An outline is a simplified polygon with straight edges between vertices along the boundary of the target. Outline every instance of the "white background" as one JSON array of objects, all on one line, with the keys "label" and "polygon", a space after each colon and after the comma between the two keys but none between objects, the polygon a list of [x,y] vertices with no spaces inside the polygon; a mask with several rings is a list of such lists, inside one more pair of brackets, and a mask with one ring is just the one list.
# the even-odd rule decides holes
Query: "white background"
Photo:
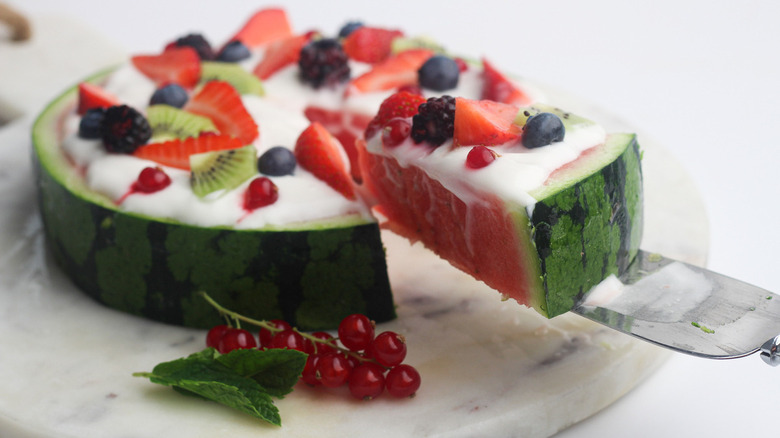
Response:
[{"label": "white background", "polygon": [[[627,1],[623,0],[559,1],[384,1],[277,1],[288,10],[297,31],[315,28],[332,35],[346,20],[359,19],[377,26],[400,26],[409,34],[428,34],[455,52],[487,57],[502,69],[568,91],[618,115],[643,137],[671,149],[697,184],[707,209],[711,240],[709,268],[780,293],[777,250],[780,243],[780,168],[780,143],[777,132],[780,109],[780,3],[767,1]],[[599,437],[744,436],[773,433],[780,404],[780,370],[767,366],[756,356],[734,361],[720,362],[674,356],[661,370],[619,402],[594,417],[560,434],[566,437]],[[267,2],[231,1],[157,1],[13,0],[8,3],[29,12],[64,13],[84,21],[131,52],[160,50],[161,42],[189,31],[202,31],[215,43],[231,35],[249,14]]]}]

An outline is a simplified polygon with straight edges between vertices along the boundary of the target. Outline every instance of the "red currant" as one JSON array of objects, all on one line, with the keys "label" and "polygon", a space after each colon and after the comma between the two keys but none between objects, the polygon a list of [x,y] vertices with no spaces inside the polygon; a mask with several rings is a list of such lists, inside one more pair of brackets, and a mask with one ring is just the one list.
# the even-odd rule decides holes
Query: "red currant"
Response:
[{"label": "red currant", "polygon": [[497,155],[494,151],[484,146],[475,146],[468,153],[466,161],[466,167],[473,169],[480,169],[490,164],[496,159]]},{"label": "red currant", "polygon": [[360,314],[353,314],[344,318],[340,323],[338,329],[338,337],[342,344],[348,349],[354,351],[359,351],[364,349],[370,344],[374,337],[374,324],[367,316]]},{"label": "red currant", "polygon": [[206,339],[206,347],[218,348],[219,342],[224,335],[230,328],[229,326],[223,324],[215,326],[208,331]]},{"label": "red currant", "polygon": [[414,367],[405,364],[401,364],[390,369],[385,378],[385,384],[388,391],[392,396],[400,398],[413,396],[419,388],[421,383],[420,373]]},{"label": "red currant", "polygon": [[279,196],[277,187],[268,177],[258,177],[251,181],[244,195],[244,208],[249,211],[275,203],[278,199]]},{"label": "red currant", "polygon": [[319,342],[313,343],[312,352],[318,354],[322,354],[330,352],[336,350],[333,346],[334,341],[334,337],[330,334],[326,332],[319,331],[311,334],[314,337],[325,342]]},{"label": "red currant", "polygon": [[348,384],[350,392],[354,397],[364,400],[370,400],[379,396],[384,390],[385,385],[384,368],[378,364],[370,362],[366,362],[354,368]]},{"label": "red currant", "polygon": [[[269,348],[272,340],[276,332],[272,332],[268,329],[262,328],[259,332],[259,343],[261,348]],[[276,319],[267,322],[281,331],[286,330],[292,329],[292,326],[284,320]]]},{"label": "red currant", "polygon": [[382,365],[386,367],[393,367],[403,362],[407,352],[407,348],[403,336],[391,331],[386,331],[378,335],[372,343],[371,347],[373,358]]},{"label": "red currant", "polygon": [[171,179],[160,167],[145,167],[140,173],[136,181],[133,185],[133,189],[138,192],[147,193],[153,193],[162,190],[171,184]]},{"label": "red currant", "polygon": [[321,384],[320,380],[317,377],[317,364],[319,360],[320,356],[318,355],[308,355],[306,363],[302,372],[301,379],[303,382],[312,386],[317,386]]},{"label": "red currant", "polygon": [[326,387],[333,388],[341,386],[347,382],[352,372],[352,365],[344,354],[337,352],[331,352],[320,356],[316,366],[316,370],[317,376],[322,385]]},{"label": "red currant", "polygon": [[305,340],[300,333],[292,329],[287,329],[274,335],[268,348],[289,349],[304,352],[306,351],[306,345]]},{"label": "red currant", "polygon": [[244,349],[255,348],[257,347],[257,343],[253,335],[248,331],[244,329],[232,328],[225,332],[219,342],[217,349],[220,353],[225,354],[236,349]]},{"label": "red currant", "polygon": [[386,124],[382,130],[382,144],[386,147],[390,148],[398,146],[408,138],[411,132],[412,126],[408,120],[401,118],[393,118]]}]

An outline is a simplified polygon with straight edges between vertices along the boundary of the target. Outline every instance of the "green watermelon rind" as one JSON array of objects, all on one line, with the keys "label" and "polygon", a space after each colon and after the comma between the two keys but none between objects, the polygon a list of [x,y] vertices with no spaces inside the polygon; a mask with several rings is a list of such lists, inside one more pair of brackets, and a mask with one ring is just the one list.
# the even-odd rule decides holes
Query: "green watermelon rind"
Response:
[{"label": "green watermelon rind", "polygon": [[603,147],[597,148],[592,155],[584,157],[580,162],[553,175],[547,185],[533,193],[540,199],[529,211],[531,234],[538,256],[542,287],[532,299],[532,306],[548,318],[567,312],[589,290],[610,275],[622,273],[638,253],[643,227],[643,196],[640,148],[634,134],[611,134]]},{"label": "green watermelon rind", "polygon": [[[53,101],[40,115],[33,126],[33,161],[41,214],[48,246],[56,262],[75,284],[94,299],[114,309],[166,323],[207,329],[224,321],[197,293],[203,290],[224,306],[256,319],[284,319],[305,330],[335,329],[342,318],[352,313],[363,313],[379,323],[396,317],[386,268],[385,253],[377,224],[357,214],[333,219],[252,230],[239,230],[226,227],[200,227],[122,211],[107,197],[88,189],[78,170],[70,163],[60,147],[64,116],[75,108],[78,87],[74,87]],[[114,69],[108,69],[87,80],[99,83]]]}]

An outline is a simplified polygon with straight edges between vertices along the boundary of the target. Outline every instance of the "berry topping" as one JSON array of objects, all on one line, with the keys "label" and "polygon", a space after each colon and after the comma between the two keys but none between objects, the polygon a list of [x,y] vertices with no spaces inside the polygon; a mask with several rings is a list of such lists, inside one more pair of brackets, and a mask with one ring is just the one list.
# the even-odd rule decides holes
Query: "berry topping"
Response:
[{"label": "berry topping", "polygon": [[316,88],[333,85],[349,80],[350,70],[348,63],[348,58],[340,42],[335,39],[321,39],[309,43],[302,48],[298,62],[300,70],[300,76],[302,80]]},{"label": "berry topping", "polygon": [[186,88],[194,87],[198,82],[200,78],[201,70],[200,58],[196,50],[190,47],[174,47],[166,50],[162,53],[158,55],[138,55],[131,58],[132,62],[137,69],[149,78],[161,86],[171,83],[176,83]]},{"label": "berry topping", "polygon": [[456,100],[455,122],[453,138],[454,147],[479,145],[488,146],[505,144],[516,141],[520,136],[522,128],[513,122],[519,111],[515,106],[496,102],[489,100],[472,100],[459,97]]},{"label": "berry topping", "polygon": [[83,82],[78,85],[78,102],[77,113],[80,115],[84,115],[89,109],[96,108],[106,108],[120,104],[119,103],[119,99],[112,94],[106,91],[99,86],[88,82]]},{"label": "berry topping", "polygon": [[351,21],[342,26],[338,33],[338,37],[343,38],[347,37],[351,34],[356,30],[364,26],[363,22],[359,21]]},{"label": "berry topping", "polygon": [[150,105],[163,104],[179,108],[183,107],[186,103],[188,99],[188,95],[185,89],[176,83],[172,83],[157,89],[152,95],[150,99]]},{"label": "berry topping", "polygon": [[263,177],[258,177],[251,181],[245,193],[244,200],[244,209],[250,211],[275,203],[278,199],[278,189],[274,183],[269,178]]},{"label": "berry topping", "polygon": [[422,96],[403,91],[393,94],[384,100],[378,109],[377,114],[372,121],[382,126],[394,118],[409,118],[417,114],[419,106],[427,101]]},{"label": "berry topping", "polygon": [[439,146],[449,139],[453,137],[456,102],[455,98],[446,95],[438,98],[430,98],[424,103],[419,106],[418,113],[413,116],[413,122],[411,136],[416,143],[428,142],[432,146]]},{"label": "berry topping", "polygon": [[132,153],[140,146],[146,143],[151,138],[152,130],[145,116],[133,108],[126,105],[120,105],[111,107],[106,110],[101,130],[103,142],[105,149],[110,152],[124,153],[128,154]]},{"label": "berry topping", "polygon": [[251,53],[247,46],[238,40],[233,40],[228,43],[220,50],[215,59],[220,62],[239,62],[250,57]]},{"label": "berry topping", "polygon": [[146,193],[153,193],[162,190],[171,184],[171,179],[160,167],[145,167],[140,173],[136,181],[133,185],[133,190],[137,192]]},{"label": "berry topping", "polygon": [[318,122],[312,122],[310,126],[303,131],[296,142],[294,153],[299,165],[340,193],[348,199],[355,199],[355,195],[352,180],[343,157],[343,151],[339,142]]},{"label": "berry topping", "polygon": [[176,139],[159,143],[153,143],[141,146],[132,154],[137,157],[150,160],[166,166],[187,170],[190,170],[190,156],[196,154],[221,150],[237,149],[243,146],[241,141],[233,137],[225,135],[216,135],[207,133],[196,137],[190,137],[183,139]]},{"label": "berry topping", "polygon": [[382,144],[386,147],[390,148],[398,146],[406,140],[410,135],[412,127],[411,123],[407,119],[396,118],[387,123],[382,130]]},{"label": "berry topping", "polygon": [[466,161],[466,167],[470,169],[479,169],[485,167],[491,163],[497,158],[497,154],[490,149],[484,146],[475,146],[468,153]]},{"label": "berry topping", "polygon": [[363,26],[350,33],[343,41],[344,50],[351,59],[362,62],[373,64],[385,60],[391,55],[392,49],[392,40],[403,35],[402,31]]},{"label": "berry topping", "polygon": [[531,102],[531,99],[501,72],[485,59],[483,59],[483,86],[481,98],[498,102],[520,106],[527,105]]},{"label": "berry topping", "polygon": [[269,149],[258,158],[257,168],[260,173],[271,176],[281,176],[293,174],[296,166],[296,161],[295,156],[291,150],[283,146],[276,146]]},{"label": "berry topping", "polygon": [[234,136],[244,144],[250,144],[258,137],[259,133],[258,127],[254,120],[244,106],[240,95],[231,84],[224,81],[208,81],[201,90],[190,99],[183,109],[190,112],[209,118],[213,121],[220,133]]},{"label": "berry topping", "polygon": [[351,83],[351,87],[360,92],[368,92],[390,90],[396,89],[404,85],[417,84],[418,78],[418,71],[425,61],[431,57],[435,52],[425,49],[413,49],[404,51],[392,56],[377,64],[375,64],[371,70],[356,78]]},{"label": "berry topping", "polygon": [[419,372],[413,367],[405,364],[401,364],[392,368],[387,374],[385,378],[385,382],[388,393],[393,396],[399,398],[412,397],[420,387],[421,380]]},{"label": "berry topping", "polygon": [[522,144],[527,148],[536,148],[548,145],[554,142],[558,142],[563,140],[565,136],[565,128],[561,119],[556,114],[544,112],[531,116],[527,121],[523,129],[522,136]]},{"label": "berry topping", "polygon": [[105,115],[105,109],[101,107],[97,107],[87,110],[81,119],[79,125],[78,136],[87,139],[98,139],[102,137],[102,126]]},{"label": "berry topping", "polygon": [[458,84],[460,73],[460,67],[452,58],[442,55],[434,55],[422,65],[418,71],[418,80],[421,87],[437,91],[443,91],[455,88]]},{"label": "berry topping", "polygon": [[263,80],[267,79],[275,73],[283,68],[298,62],[302,48],[304,47],[309,40],[308,35],[302,35],[292,36],[275,41],[269,44],[264,54],[262,59],[256,66],[253,71],[256,76]]},{"label": "berry topping", "polygon": [[202,34],[193,33],[179,38],[175,41],[174,45],[177,47],[190,47],[196,50],[201,60],[212,60],[215,56],[214,51],[209,43]]},{"label": "berry topping", "polygon": [[283,9],[275,8],[268,8],[256,12],[230,40],[236,40],[240,41],[245,45],[250,48],[258,47],[269,42],[288,37],[292,35],[292,28],[286,13]]}]

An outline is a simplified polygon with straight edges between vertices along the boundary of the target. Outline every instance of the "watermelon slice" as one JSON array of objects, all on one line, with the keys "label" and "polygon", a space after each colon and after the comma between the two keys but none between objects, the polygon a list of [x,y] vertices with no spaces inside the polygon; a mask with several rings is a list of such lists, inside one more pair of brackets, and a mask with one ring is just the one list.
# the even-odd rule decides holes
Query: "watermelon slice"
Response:
[{"label": "watermelon slice", "polygon": [[520,303],[532,307],[544,316],[551,317],[567,312],[580,296],[607,276],[622,272],[636,255],[642,231],[642,190],[639,148],[633,135],[610,135],[605,142],[588,149],[578,158],[550,175],[544,184],[531,193],[537,201],[531,205],[523,205],[495,193],[486,193],[461,181],[459,195],[444,186],[440,180],[408,160],[401,164],[397,157],[368,150],[362,142],[360,161],[365,187],[375,199],[374,209],[387,219],[386,226],[412,241],[419,241],[453,265]]}]

